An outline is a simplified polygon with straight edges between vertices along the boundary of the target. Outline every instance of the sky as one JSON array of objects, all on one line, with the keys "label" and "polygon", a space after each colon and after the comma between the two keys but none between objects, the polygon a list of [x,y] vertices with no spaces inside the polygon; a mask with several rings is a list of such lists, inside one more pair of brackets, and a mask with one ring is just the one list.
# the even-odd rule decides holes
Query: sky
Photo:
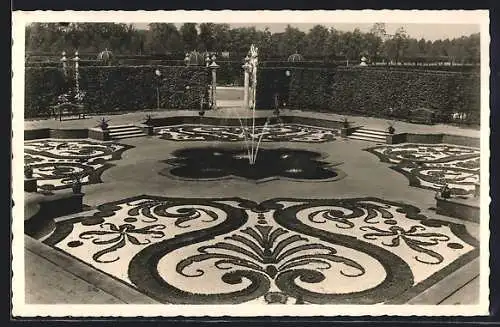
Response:
[{"label": "sky", "polygon": [[[480,26],[476,24],[406,24],[386,23],[386,32],[393,35],[397,28],[404,27],[410,37],[418,39],[422,38],[433,41],[438,39],[457,38],[480,32]],[[302,23],[300,24],[294,23],[290,26],[296,27],[306,32],[311,29],[314,25],[319,24],[329,28],[332,27],[341,31],[351,31],[358,27],[363,32],[368,32],[373,24],[369,23],[349,24],[351,23]],[[258,29],[262,30],[268,27],[272,33],[283,32],[288,24],[284,23],[272,23],[268,24],[260,23],[241,23],[237,24],[229,24],[233,28],[254,26]],[[148,23],[137,23],[133,24],[138,28],[143,29],[147,28]],[[183,24],[176,24],[178,27]]]}]

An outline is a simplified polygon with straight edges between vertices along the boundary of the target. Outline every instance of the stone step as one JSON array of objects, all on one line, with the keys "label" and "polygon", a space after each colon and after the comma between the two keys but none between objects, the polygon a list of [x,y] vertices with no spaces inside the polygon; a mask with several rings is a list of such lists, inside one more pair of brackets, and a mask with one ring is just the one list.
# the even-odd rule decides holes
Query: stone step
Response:
[{"label": "stone step", "polygon": [[382,139],[385,143],[386,137],[386,135],[374,134],[369,133],[365,132],[355,131],[357,132],[353,132],[349,137],[353,136],[369,138],[382,141]]},{"label": "stone step", "polygon": [[127,138],[142,137],[147,136],[146,134],[142,133],[135,133],[131,134],[122,135],[114,136],[110,137],[114,140],[124,139]]},{"label": "stone step", "polygon": [[134,129],[118,130],[110,131],[110,135],[118,135],[130,133],[135,133],[139,132],[142,133],[142,130],[140,128],[136,128]]},{"label": "stone step", "polygon": [[384,135],[388,135],[389,133],[387,131],[383,130],[372,129],[366,128],[360,128],[355,131],[360,132],[364,132],[373,134]]},{"label": "stone step", "polygon": [[135,130],[139,129],[138,127],[131,125],[127,126],[123,126],[115,127],[117,126],[109,127],[108,126],[108,130],[111,132],[120,131]]},{"label": "stone step", "polygon": [[110,129],[118,129],[124,128],[135,127],[133,128],[137,127],[131,124],[127,124],[125,125],[110,125],[109,124],[108,129],[112,130]]},{"label": "stone step", "polygon": [[109,134],[112,140],[113,139],[122,139],[127,138],[138,137],[147,136],[139,127],[132,125],[123,125],[119,126],[113,126],[113,128],[109,128],[110,133]]},{"label": "stone step", "polygon": [[372,137],[360,136],[352,135],[352,134],[348,136],[349,139],[360,140],[373,142],[382,143],[386,143],[385,138],[383,139],[376,139]]}]

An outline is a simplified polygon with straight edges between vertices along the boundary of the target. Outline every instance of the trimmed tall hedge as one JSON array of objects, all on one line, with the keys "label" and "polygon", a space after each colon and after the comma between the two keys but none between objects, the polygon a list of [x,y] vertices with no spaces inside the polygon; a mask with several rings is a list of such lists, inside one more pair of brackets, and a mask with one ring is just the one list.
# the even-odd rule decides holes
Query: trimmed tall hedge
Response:
[{"label": "trimmed tall hedge", "polygon": [[[159,89],[161,108],[200,110],[201,96],[206,96],[210,79],[210,70],[204,67],[150,66],[85,66],[80,68],[80,86],[85,92],[84,104],[89,111],[95,113],[152,109],[157,107],[157,86]],[[61,68],[52,68],[46,67],[40,68],[26,67],[25,117],[37,117],[49,115],[51,105],[55,104],[58,96],[66,91],[70,86],[71,80],[66,81]],[[159,79],[155,74],[156,68],[162,73]],[[70,76],[75,73],[70,70]]]},{"label": "trimmed tall hedge", "polygon": [[[274,93],[279,92],[285,96],[287,108],[303,110],[322,111],[343,114],[357,114],[365,116],[384,117],[389,106],[397,110],[424,107],[448,114],[455,112],[461,112],[470,113],[478,119],[480,110],[480,74],[470,73],[437,72],[410,70],[394,70],[383,68],[360,67],[329,69],[311,69],[291,67],[285,68],[261,68],[259,72],[257,92],[257,108],[262,109],[269,109],[274,108]],[[290,77],[286,76],[285,71],[290,73]]]},{"label": "trimmed tall hedge", "polygon": [[57,97],[67,90],[67,83],[64,75],[61,69],[50,67],[25,67],[25,118],[45,116],[50,115],[50,107],[56,103]]},{"label": "trimmed tall hedge", "polygon": [[[199,110],[201,97],[204,95],[210,82],[209,70],[204,67],[164,66],[105,66],[103,67],[84,67],[80,70],[81,78],[80,85],[86,92],[85,104],[89,107],[92,112],[107,112],[149,109],[157,107],[157,98],[156,87],[159,86],[160,102],[160,108],[179,109],[188,109]],[[157,78],[155,74],[157,68],[161,73],[161,79]]]}]

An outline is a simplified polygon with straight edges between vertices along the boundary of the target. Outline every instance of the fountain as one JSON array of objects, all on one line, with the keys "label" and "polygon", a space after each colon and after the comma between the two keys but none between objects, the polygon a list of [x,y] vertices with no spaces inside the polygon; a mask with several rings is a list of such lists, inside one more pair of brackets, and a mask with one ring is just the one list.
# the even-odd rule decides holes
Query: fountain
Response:
[{"label": "fountain", "polygon": [[256,107],[257,70],[258,66],[258,48],[252,44],[248,54],[245,59],[245,63],[242,68],[245,70],[245,84],[244,107],[250,109],[252,113],[251,126],[244,125],[240,115],[238,118],[242,132],[242,134],[247,152],[250,165],[255,165],[259,149],[263,136],[269,129],[270,117],[268,117],[259,133],[256,133],[256,117],[255,113]]},{"label": "fountain", "polygon": [[[333,167],[341,163],[327,163],[322,160],[326,155],[316,152],[303,150],[283,148],[261,149],[261,144],[272,141],[293,140],[286,137],[291,127],[286,127],[279,113],[279,101],[275,101],[275,109],[272,115],[263,116],[256,113],[256,97],[258,58],[258,48],[252,44],[244,63],[245,82],[243,106],[229,107],[229,111],[219,114],[221,118],[215,127],[211,124],[205,126],[201,123],[204,119],[208,122],[214,117],[204,117],[204,110],[200,107],[200,124],[194,126],[170,129],[164,133],[173,139],[175,134],[179,135],[179,140],[192,140],[221,141],[225,143],[231,141],[243,142],[244,147],[220,146],[209,146],[183,149],[174,152],[172,157],[164,161],[170,166],[159,173],[161,175],[189,180],[209,180],[234,177],[259,182],[263,182],[280,178],[305,181],[326,180],[332,181],[343,178],[345,174]],[[218,67],[213,60],[209,65],[210,57],[207,57],[207,67]],[[212,87],[215,87],[215,78],[212,78]],[[260,152],[262,154],[257,161]]]}]

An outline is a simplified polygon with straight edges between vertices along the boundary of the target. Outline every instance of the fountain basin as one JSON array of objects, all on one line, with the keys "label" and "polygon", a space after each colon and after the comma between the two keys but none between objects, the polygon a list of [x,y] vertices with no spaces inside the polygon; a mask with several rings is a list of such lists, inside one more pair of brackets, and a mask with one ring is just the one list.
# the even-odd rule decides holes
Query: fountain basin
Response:
[{"label": "fountain basin", "polygon": [[338,180],[346,176],[344,172],[335,167],[342,163],[331,163],[324,161],[327,155],[317,152],[304,150],[283,148],[260,148],[254,164],[249,161],[250,156],[246,149],[231,147],[198,147],[178,150],[172,153],[173,157],[163,161],[171,166],[160,171],[160,175],[189,180],[213,180],[229,178],[239,178],[259,182],[263,182],[278,179],[283,179],[301,181],[333,181]]}]

